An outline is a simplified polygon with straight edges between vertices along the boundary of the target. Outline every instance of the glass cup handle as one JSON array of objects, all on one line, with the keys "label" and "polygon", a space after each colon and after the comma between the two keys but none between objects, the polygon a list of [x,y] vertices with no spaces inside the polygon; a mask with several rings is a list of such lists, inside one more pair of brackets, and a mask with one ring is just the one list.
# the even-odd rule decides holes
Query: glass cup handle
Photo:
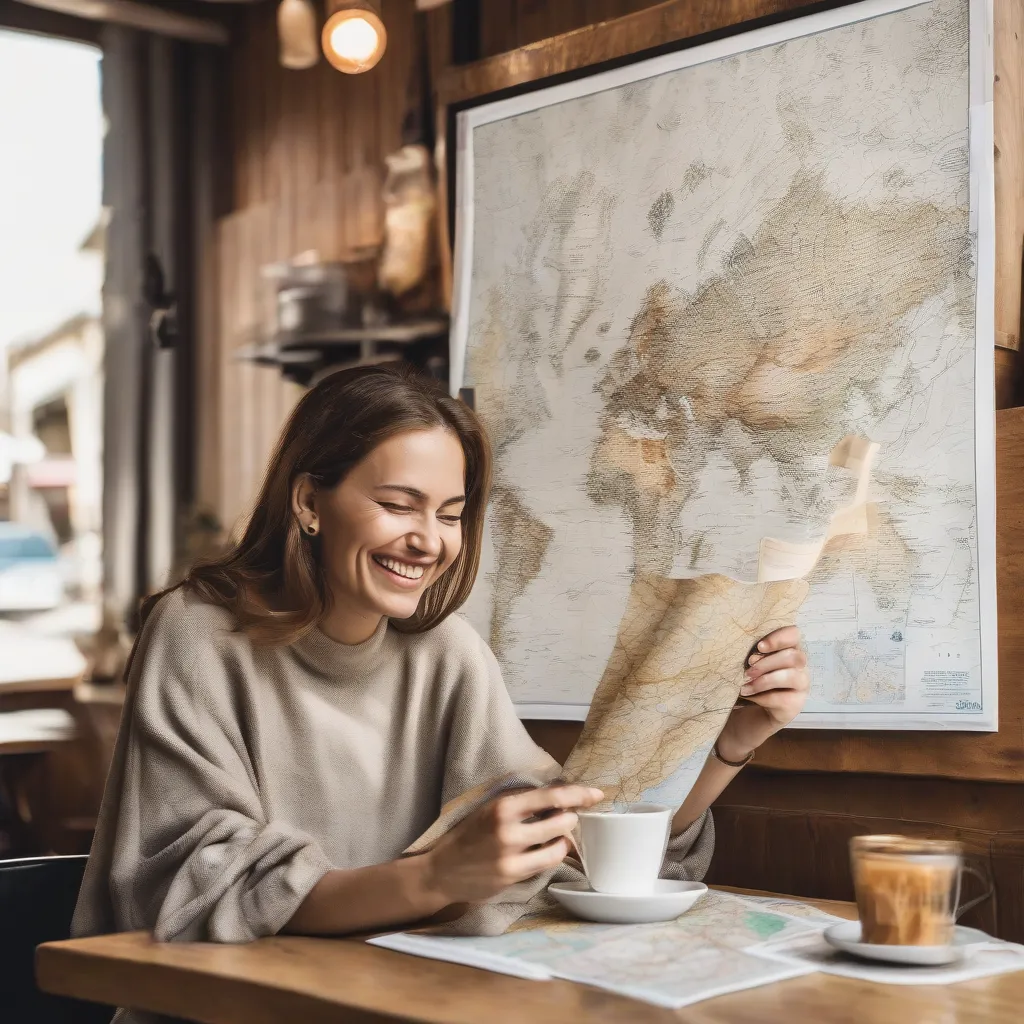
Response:
[{"label": "glass cup handle", "polygon": [[982,894],[959,906],[955,912],[954,917],[956,921],[966,912],[991,897],[994,891],[994,886],[987,872],[979,869],[967,863],[961,863],[961,873],[967,873],[972,875],[980,881],[986,888]]}]

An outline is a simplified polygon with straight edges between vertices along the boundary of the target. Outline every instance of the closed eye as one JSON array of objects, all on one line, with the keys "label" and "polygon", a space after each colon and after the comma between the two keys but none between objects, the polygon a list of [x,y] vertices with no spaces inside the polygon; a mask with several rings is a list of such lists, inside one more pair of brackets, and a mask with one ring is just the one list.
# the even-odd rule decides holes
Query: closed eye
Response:
[{"label": "closed eye", "polygon": [[[378,502],[379,506],[389,511],[403,514],[415,511],[413,508],[395,503],[383,502]],[[454,525],[461,523],[462,519],[461,515],[442,514],[437,517],[444,523]]]}]

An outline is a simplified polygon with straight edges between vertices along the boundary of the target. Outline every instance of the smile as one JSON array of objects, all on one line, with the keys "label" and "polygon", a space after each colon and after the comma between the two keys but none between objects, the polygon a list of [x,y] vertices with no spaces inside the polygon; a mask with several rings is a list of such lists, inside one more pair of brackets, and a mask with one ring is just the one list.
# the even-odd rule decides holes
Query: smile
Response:
[{"label": "smile", "polygon": [[373,561],[394,575],[413,581],[421,579],[425,572],[425,567],[421,565],[406,563],[388,556],[372,555]]}]

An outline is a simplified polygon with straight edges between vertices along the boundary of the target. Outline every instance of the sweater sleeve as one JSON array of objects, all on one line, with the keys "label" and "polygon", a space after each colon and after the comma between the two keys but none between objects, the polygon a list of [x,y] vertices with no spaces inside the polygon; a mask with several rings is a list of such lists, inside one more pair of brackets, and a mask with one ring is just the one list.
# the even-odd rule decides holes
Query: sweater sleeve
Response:
[{"label": "sweater sleeve", "polygon": [[244,741],[245,729],[233,700],[230,655],[176,593],[163,600],[145,630],[133,662],[127,701],[89,862],[72,927],[76,936],[112,930],[152,929],[157,940],[203,940],[241,942],[277,932],[289,920],[312,887],[332,866],[310,836],[282,821],[269,820],[263,811],[257,782]]},{"label": "sweater sleeve", "polygon": [[558,763],[534,743],[518,717],[495,658],[487,644],[466,624],[462,624],[469,635],[466,642],[469,649],[459,686],[455,695],[454,707],[446,754],[442,804],[462,795],[498,784],[501,788],[546,784],[559,776],[560,770]]},{"label": "sweater sleeve", "polygon": [[672,837],[669,842],[661,877],[676,880],[698,881],[703,879],[709,869],[714,851],[715,833],[712,812],[708,809],[684,831]]}]

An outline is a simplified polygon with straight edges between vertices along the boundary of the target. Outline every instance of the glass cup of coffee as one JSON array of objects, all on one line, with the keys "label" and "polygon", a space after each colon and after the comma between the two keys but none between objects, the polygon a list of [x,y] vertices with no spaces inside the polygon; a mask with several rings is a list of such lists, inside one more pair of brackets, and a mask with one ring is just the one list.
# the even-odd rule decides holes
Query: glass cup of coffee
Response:
[{"label": "glass cup of coffee", "polygon": [[982,873],[964,863],[961,844],[951,840],[926,840],[892,835],[856,836],[850,841],[851,863],[861,927],[861,941],[870,944],[917,946],[942,946],[952,944],[957,916],[989,896],[991,891],[959,907],[962,872],[967,871],[988,884]]}]

